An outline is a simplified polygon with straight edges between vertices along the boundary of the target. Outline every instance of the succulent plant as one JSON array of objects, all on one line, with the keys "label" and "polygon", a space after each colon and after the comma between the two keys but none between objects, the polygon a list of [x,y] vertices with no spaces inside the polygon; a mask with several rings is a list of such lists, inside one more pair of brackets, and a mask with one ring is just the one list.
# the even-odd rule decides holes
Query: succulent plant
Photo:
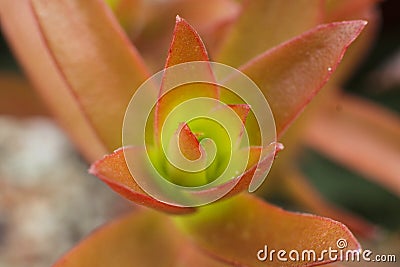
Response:
[{"label": "succulent plant", "polygon": [[[314,215],[286,211],[246,192],[259,171],[264,175],[269,169],[275,156],[280,156],[270,175],[283,179],[277,184],[310,209],[345,221],[355,233],[368,236],[373,230],[373,226],[354,215],[332,207],[306,181],[291,162],[300,140],[363,172],[371,173],[362,160],[355,160],[344,145],[339,145],[349,128],[340,117],[346,115],[331,115],[335,107],[330,102],[339,100],[337,87],[369,44],[373,36],[376,19],[374,1],[279,1],[271,0],[227,1],[173,1],[160,5],[128,0],[108,1],[111,8],[99,0],[79,1],[25,0],[2,2],[0,6],[3,27],[23,67],[57,118],[91,165],[90,172],[124,197],[147,208],[137,208],[131,213],[101,228],[60,259],[54,266],[267,266],[256,255],[266,247],[278,250],[312,250],[323,257],[283,261],[268,259],[268,266],[314,266],[336,261],[321,252],[329,248],[338,249],[338,241],[346,241],[343,251],[360,249],[360,244],[345,225],[334,220]],[[201,69],[210,80],[215,79],[210,58],[215,61],[232,66],[249,77],[260,89],[269,104],[275,121],[271,142],[264,142],[254,106],[239,98],[221,86],[213,84],[188,84],[164,94],[163,87],[174,75],[169,72],[172,68],[195,62],[202,62]],[[129,101],[165,58],[163,45],[172,32],[172,39],[161,75],[161,85],[155,86],[161,93],[148,92],[149,97],[157,96],[146,124],[130,120],[131,127],[146,130],[145,145],[139,150],[122,140],[124,116],[129,118]],[[189,188],[201,187],[213,182],[228,164],[228,159],[241,166],[232,178],[190,196],[213,200],[204,205],[184,205],[159,199],[145,190],[138,180],[151,183],[155,180],[143,159],[143,152],[150,152],[149,160],[168,182]],[[167,123],[169,114],[181,103],[196,98],[213,99],[209,107],[204,101],[196,108],[210,113],[225,113],[237,139],[233,139],[211,121],[181,121],[191,109],[186,107]],[[202,171],[191,173],[178,170],[168,162],[167,157],[178,158],[180,153],[169,150],[171,140],[175,141],[184,157],[192,161],[199,159],[208,151],[207,139],[213,139],[217,149],[214,162]],[[367,18],[371,23],[332,80],[327,84],[349,46],[360,34],[367,22],[359,18]],[[291,129],[287,130],[308,104],[325,85],[329,91],[321,96],[305,115],[312,124],[303,119]],[[371,111],[370,104],[347,96],[342,100],[343,105]],[[383,173],[373,168],[377,175],[386,177],[383,184],[399,193],[392,171]],[[177,16],[174,31],[167,30],[173,18],[170,14],[180,11],[187,20]],[[141,165],[140,177],[133,177],[131,164]],[[236,148],[235,144],[242,141],[244,131],[248,142],[245,147]],[[349,116],[364,117],[356,109],[348,108]],[[162,126],[169,133],[166,143],[160,138]],[[133,118],[142,110],[135,104]],[[278,153],[282,148],[279,142],[283,142],[288,152]],[[213,195],[227,187],[220,198]],[[118,17],[128,36],[118,22],[114,14]],[[165,144],[168,156],[162,153]],[[214,102],[222,103],[217,109]],[[200,36],[204,32],[205,44]],[[211,50],[208,56],[207,43]]]}]

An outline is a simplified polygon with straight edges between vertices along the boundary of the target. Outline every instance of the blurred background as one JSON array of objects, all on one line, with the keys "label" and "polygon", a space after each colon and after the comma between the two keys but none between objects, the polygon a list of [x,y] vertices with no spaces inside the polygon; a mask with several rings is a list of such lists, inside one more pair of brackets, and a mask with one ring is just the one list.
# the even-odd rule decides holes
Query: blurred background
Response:
[{"label": "blurred background", "polygon": [[[0,267],[13,266],[48,266],[93,229],[130,208],[130,204],[118,196],[96,178],[87,173],[88,164],[82,158],[51,116],[48,110],[25,77],[2,34],[0,40]],[[400,262],[400,197],[394,193],[397,189],[390,191],[368,179],[309,146],[305,143],[298,159],[301,170],[308,178],[313,187],[319,190],[325,198],[339,208],[353,213],[377,228],[377,234],[372,238],[362,238],[365,247],[386,253],[396,254]],[[360,66],[343,87],[346,92],[369,100],[385,108],[398,119],[400,114],[400,0],[386,0],[379,4],[382,12],[382,20],[378,35],[369,53]],[[263,190],[260,194],[270,201],[291,210],[308,210],[280,190]],[[400,135],[393,145],[399,147]],[[133,39],[137,29],[130,29]],[[400,172],[398,167],[397,177],[400,181]],[[171,17],[171,30],[174,25]],[[139,50],[141,45],[138,39]],[[167,51],[161,50],[164,55]]]}]

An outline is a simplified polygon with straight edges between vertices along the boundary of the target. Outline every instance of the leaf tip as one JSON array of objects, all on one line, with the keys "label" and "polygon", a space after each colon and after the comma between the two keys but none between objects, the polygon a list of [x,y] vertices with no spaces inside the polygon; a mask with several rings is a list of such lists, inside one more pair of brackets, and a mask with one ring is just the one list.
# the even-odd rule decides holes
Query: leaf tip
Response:
[{"label": "leaf tip", "polygon": [[350,20],[348,21],[344,21],[344,23],[348,24],[352,24],[355,28],[357,32],[356,36],[357,34],[357,37],[366,26],[368,23],[368,21],[364,20]]},{"label": "leaf tip", "polygon": [[277,142],[275,145],[275,154],[276,154],[281,151],[284,150],[285,147],[284,144]]},{"label": "leaf tip", "polygon": [[182,22],[183,21],[182,17],[181,17],[178,15],[176,15],[176,23]]}]

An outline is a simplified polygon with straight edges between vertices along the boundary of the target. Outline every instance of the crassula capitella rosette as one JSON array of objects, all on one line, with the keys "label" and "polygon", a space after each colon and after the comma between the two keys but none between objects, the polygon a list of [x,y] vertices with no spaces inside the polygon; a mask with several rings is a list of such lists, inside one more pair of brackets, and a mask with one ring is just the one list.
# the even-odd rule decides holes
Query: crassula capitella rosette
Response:
[{"label": "crassula capitella rosette", "polygon": [[[212,83],[217,78],[213,76],[217,71],[225,74],[217,80],[227,80],[237,74],[229,71],[216,70],[215,63],[210,62],[203,43],[193,28],[178,16],[172,42],[164,71],[158,74],[158,82],[147,81],[148,85],[142,91],[146,94],[160,97],[149,102],[154,105],[151,113],[143,109],[144,98],[131,102],[125,117],[125,123],[132,126],[123,133],[124,139],[130,139],[136,130],[146,136],[143,151],[130,147],[120,150],[93,165],[91,171],[119,192],[127,185],[125,181],[110,179],[110,175],[102,172],[102,166],[117,159],[126,161],[130,171],[134,171],[136,165],[140,168],[139,175],[129,182],[130,192],[124,191],[127,197],[138,199],[151,205],[168,205],[172,200],[158,201],[140,189],[140,194],[135,190],[141,187],[135,182],[144,179],[143,184],[150,183],[151,175],[144,165],[149,165],[149,161],[139,160],[147,155],[153,168],[153,174],[160,172],[162,177],[181,186],[203,186],[214,181],[229,163],[232,148],[234,143],[238,144],[243,139],[243,133],[246,133],[246,145],[234,164],[234,172],[227,176],[236,176],[232,183],[220,184],[228,196],[236,194],[248,188],[257,169],[264,171],[269,169],[276,151],[283,147],[276,142],[274,118],[265,118],[270,114],[264,113],[264,127],[267,126],[272,133],[266,142],[260,132],[259,122],[252,111],[252,107],[236,94]],[[236,133],[231,136],[218,123],[210,119],[187,122],[197,116],[187,115],[201,108],[209,115],[217,110],[223,111],[224,107],[206,101],[202,104],[184,101],[197,98],[220,99],[228,100],[223,104],[236,113],[228,124],[239,121],[244,124],[236,126]],[[208,140],[216,139],[220,141],[216,146],[216,160],[202,172],[183,171],[175,166],[174,157],[182,156],[192,161],[201,157],[204,149],[199,142],[204,138]],[[288,110],[275,116],[277,120],[277,133],[279,137],[287,126],[310,99],[298,97],[296,105],[286,103],[292,106],[292,113]],[[268,53],[244,65],[241,69],[260,81],[269,77],[261,70],[272,63]],[[311,32],[304,35],[318,42],[319,34],[330,31],[332,27],[338,30],[342,27],[354,27],[355,32],[363,27],[364,21],[337,23],[321,26]],[[281,55],[289,56],[288,52],[304,45],[302,39],[296,39],[281,48]],[[175,80],[186,79],[180,77],[193,76],[193,80],[204,80],[210,84],[187,84],[174,88],[177,84],[186,83]],[[326,82],[336,63],[329,64],[325,61],[326,67],[321,70],[326,76],[320,82]],[[134,124],[139,112],[145,113],[142,118],[150,119],[146,122],[146,131],[142,131],[141,122]],[[186,110],[175,112],[174,116],[169,117],[169,122],[165,123],[171,111],[182,105],[186,104]],[[282,103],[271,103],[272,110],[276,104],[281,109],[286,97],[279,92],[275,97],[282,97]],[[170,82],[172,90],[162,95],[163,87]],[[169,134],[162,140],[161,135],[163,127],[169,128]],[[208,193],[212,195],[209,199],[216,198],[214,194],[218,187],[213,187]],[[140,145],[139,141],[127,141],[127,145]],[[190,201],[182,206],[198,206]],[[305,87],[312,96],[316,92]],[[205,196],[202,204],[210,202]],[[190,124],[198,129],[193,133]],[[313,84],[317,91],[321,84]],[[196,195],[208,194],[206,190]],[[339,49],[336,56],[342,57]],[[177,208],[182,205],[177,204],[172,207]],[[174,70],[173,66],[182,66]],[[217,171],[215,165],[221,165]],[[176,146],[170,144],[174,141]],[[236,82],[237,78],[231,78]],[[319,40],[325,42],[330,40]],[[271,76],[273,70],[271,65]]]},{"label": "crassula capitella rosette", "polygon": [[[124,121],[123,142],[125,146],[124,155],[131,173],[140,186],[157,200],[179,206],[194,206],[203,205],[216,200],[232,191],[245,186],[241,181],[245,181],[251,192],[258,188],[270,167],[276,151],[283,146],[276,143],[275,124],[268,104],[260,90],[247,76],[231,67],[213,62],[209,62],[205,48],[200,38],[191,26],[178,16],[170,52],[165,69],[148,80],[137,90],[130,103]],[[193,47],[192,55],[183,55],[182,47]]]},{"label": "crassula capitella rosette", "polygon": [[[349,230],[341,223],[317,216],[286,212],[246,193],[254,177],[254,173],[265,160],[270,163],[280,147],[275,141],[275,130],[270,142],[263,143],[254,106],[231,95],[222,87],[211,84],[183,86],[159,97],[150,112],[149,120],[145,126],[145,143],[143,148],[149,151],[149,160],[168,182],[187,187],[202,186],[214,181],[226,166],[226,159],[233,155],[242,168],[232,171],[236,183],[224,194],[224,198],[204,207],[161,201],[141,188],[136,179],[154,179],[147,173],[140,177],[132,177],[130,165],[139,161],[125,159],[131,150],[133,160],[139,153],[131,145],[112,152],[122,145],[123,121],[128,102],[140,86],[151,75],[145,63],[118,26],[110,11],[99,1],[50,1],[36,0],[4,5],[1,10],[9,10],[9,15],[18,7],[23,14],[36,39],[33,46],[25,49],[16,48],[28,72],[49,98],[54,98],[49,88],[58,88],[65,99],[64,107],[71,111],[68,118],[61,110],[57,113],[90,161],[97,160],[90,168],[90,172],[99,177],[114,190],[134,202],[164,212],[160,213],[145,209],[135,212],[100,230],[61,259],[55,266],[233,266],[261,266],[265,264],[257,259],[256,254],[267,242],[270,247],[302,250],[313,249],[318,253],[329,247],[335,247],[339,237],[347,240],[347,249],[358,249],[359,245]],[[299,25],[301,34],[269,50],[261,51],[249,58],[234,56],[234,42],[227,41],[216,58],[233,65],[253,80],[268,101],[275,120],[277,140],[325,83],[336,68],[345,51],[365,26],[365,21],[356,20],[319,25],[306,32],[308,26]],[[203,66],[211,66],[205,47],[196,31],[185,20],[178,18],[176,23],[163,77],[164,82],[169,79],[169,68],[192,62],[202,62]],[[193,111],[186,108],[178,112],[171,125],[164,125],[175,105],[192,98],[206,98],[221,101],[225,104],[217,107],[213,101],[207,109],[229,113],[228,123],[233,125],[235,140],[226,141],[231,137],[212,122],[201,120],[186,121],[181,117]],[[207,139],[213,139],[216,149],[216,165],[192,174],[182,173],[168,163],[165,155],[176,157],[182,155],[187,159],[194,161],[211,151]],[[324,256],[320,261],[299,260],[298,265],[317,265],[332,261]],[[28,52],[34,57],[42,55],[39,67],[24,59]],[[47,70],[53,75],[47,80],[38,78],[38,69]],[[292,266],[293,263],[272,261],[270,266]],[[232,145],[243,140],[249,140],[239,151]],[[10,33],[11,41],[21,37],[18,33]],[[163,141],[161,129],[167,129],[167,138]],[[164,213],[187,214],[183,216],[171,217]],[[202,194],[213,194],[213,190],[205,190]],[[241,163],[241,150],[246,155]],[[154,247],[160,252],[155,258]],[[109,154],[98,160],[102,154]],[[202,167],[208,164],[200,161]],[[218,79],[212,76],[207,79]]]}]

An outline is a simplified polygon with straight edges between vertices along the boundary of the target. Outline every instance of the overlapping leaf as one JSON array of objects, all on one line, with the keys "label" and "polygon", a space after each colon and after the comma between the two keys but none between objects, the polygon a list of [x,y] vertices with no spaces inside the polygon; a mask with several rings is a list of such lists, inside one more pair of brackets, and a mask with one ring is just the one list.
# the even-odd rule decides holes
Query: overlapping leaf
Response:
[{"label": "overlapping leaf", "polygon": [[[54,84],[63,86],[68,101],[78,100],[79,104],[63,105],[63,109],[72,105],[75,113],[83,112],[79,119],[82,123],[89,122],[89,132],[109,150],[120,146],[122,119],[128,101],[136,88],[148,75],[141,60],[109,15],[109,11],[96,1],[55,1],[33,0],[31,10],[25,1],[24,8],[33,24],[34,32],[49,63],[44,69],[55,66],[58,79]],[[201,249],[225,262],[241,266],[265,266],[257,258],[257,252],[266,245],[279,249],[315,250],[317,254],[330,247],[335,248],[337,239],[344,239],[348,242],[347,249],[358,249],[359,245],[347,228],[338,222],[316,216],[286,212],[247,195],[242,195],[230,200],[202,208],[199,213],[178,219],[178,223],[192,235],[194,241]],[[326,81],[340,60],[349,44],[355,39],[365,25],[363,20],[330,24],[319,27],[259,56],[240,68],[258,83],[271,105],[276,118],[279,136],[299,113]],[[96,233],[58,262],[56,266],[108,266],[112,265],[125,266],[137,265],[146,266],[178,266],[182,265],[225,266],[197,252],[193,247],[180,244],[187,239],[179,234],[166,218],[157,213],[143,213],[128,216]],[[239,65],[276,44],[312,26],[318,19],[318,5],[308,5],[301,15],[309,18],[301,24],[290,23],[293,27],[282,35],[270,37],[271,42],[263,42],[258,39],[259,31],[250,28],[265,10],[270,10],[275,17],[265,16],[275,22],[281,8],[274,9],[268,4],[281,5],[277,0],[266,3],[259,1],[249,1],[246,12],[258,14],[252,18],[248,15],[239,20],[233,32],[237,31],[222,50],[221,58],[227,63]],[[172,206],[158,201],[148,195],[138,186],[127,168],[122,148],[91,166],[91,171],[116,191],[133,201],[160,210],[173,213],[190,213],[195,209]],[[204,46],[197,34],[185,21],[178,19],[166,67],[183,62],[208,59]],[[247,187],[256,166],[248,168],[241,180],[230,195],[238,193]],[[193,141],[186,148],[189,155],[199,149],[191,132],[185,136]],[[218,98],[215,88],[209,86],[201,94]],[[231,107],[245,118],[249,110],[236,105]],[[258,158],[261,147],[251,147],[251,158]],[[165,98],[160,100],[156,115],[169,111],[161,103]],[[274,262],[270,266],[292,266],[290,262]],[[4,4],[1,10],[11,10],[16,12],[12,4]],[[154,257],[154,243],[163,252]],[[241,55],[229,59],[224,53]],[[272,24],[267,21],[270,32],[274,30]],[[298,0],[291,13],[298,10]],[[254,49],[243,51],[250,45],[254,45]],[[300,264],[317,264],[300,260]],[[180,253],[187,253],[186,258],[182,259]],[[331,261],[325,257],[321,264]]]},{"label": "overlapping leaf", "polygon": [[149,75],[139,55],[124,35],[117,22],[110,16],[110,12],[101,1],[58,1],[32,0],[32,8],[48,51],[71,94],[73,94],[87,120],[109,151],[116,149],[122,145],[121,137],[123,116],[128,103],[134,92]]},{"label": "overlapping leaf", "polygon": [[120,267],[143,266],[154,266],[165,267],[169,266],[182,267],[201,267],[205,266],[214,267],[220,267],[229,266],[215,260],[193,247],[182,234],[178,231],[169,218],[157,213],[153,211],[136,211],[104,226],[97,230],[72,250],[62,257],[58,262],[54,264],[54,267],[75,267],[88,266],[105,267],[116,266]]},{"label": "overlapping leaf", "polygon": [[91,174],[95,175],[112,188],[112,189],[128,199],[138,204],[144,205],[149,207],[170,213],[186,213],[195,211],[191,208],[185,208],[169,205],[159,201],[150,196],[140,188],[140,187],[132,176],[129,170],[124,157],[124,149],[120,149],[111,154],[106,156],[92,165],[89,171]]},{"label": "overlapping leaf", "polygon": [[[160,202],[150,196],[139,187],[130,173],[125,161],[123,150],[121,149],[92,165],[91,172],[102,179],[114,190],[131,200],[147,206],[160,209],[168,212],[179,213],[192,211],[192,209],[182,208],[169,205]],[[177,17],[173,39],[172,39],[170,52],[165,66],[168,67],[181,63],[192,61],[207,61],[208,57],[204,45],[195,30],[183,19]],[[200,87],[194,88],[198,90],[186,90],[184,94],[180,91],[173,90],[159,99],[155,112],[155,128],[160,129],[166,116],[174,106],[174,103],[179,103],[186,99],[201,96],[217,97],[216,87],[206,84]],[[163,79],[163,86],[171,79],[166,70]],[[163,87],[159,90],[161,95],[163,92]],[[197,150],[196,145],[190,148]]]},{"label": "overlapping leaf", "polygon": [[[283,130],[304,107],[326,80],[337,64],[347,47],[359,33],[365,24],[363,21],[355,21],[330,24],[319,27],[276,48],[254,60],[242,68],[256,81],[261,82],[265,93],[275,113],[278,134],[281,134]],[[169,56],[166,66],[194,60],[206,60],[207,56],[204,46],[197,34],[184,20],[178,18]],[[206,85],[205,91],[197,90],[193,91],[187,90],[187,95],[171,98],[161,99],[156,114],[166,112],[173,108],[171,102],[182,101],[182,97],[192,97],[209,93],[211,97],[216,97],[214,87]],[[251,181],[255,169],[249,168],[231,192],[235,194],[245,189]],[[133,179],[130,175],[122,180],[116,180],[119,184],[129,180],[131,184]],[[137,187],[127,184],[129,190],[137,191]],[[165,75],[164,80],[168,79],[168,70]],[[307,56],[312,51],[316,54]],[[110,159],[116,155],[110,155]],[[169,105],[169,108],[164,107]]]},{"label": "overlapping leaf", "polygon": [[326,24],[319,26],[295,38],[268,51],[240,67],[240,70],[249,76],[262,90],[270,105],[275,118],[278,137],[281,136],[284,131],[289,125],[300,113],[327,81],[332,73],[336,68],[348,47],[360,33],[366,23],[365,21],[349,21]]},{"label": "overlapping leaf", "polygon": [[[194,29],[183,19],[177,16],[174,32],[165,66],[166,70],[164,74],[162,86],[160,89],[160,98],[157,103],[155,118],[155,134],[158,134],[169,112],[178,104],[189,99],[199,97],[205,97],[218,98],[218,87],[208,84],[184,85],[178,90],[173,90],[163,96],[165,89],[169,84],[180,77],[174,77],[168,70],[168,68],[181,63],[196,61],[209,61],[208,55],[205,47],[200,37]],[[211,68],[204,71],[207,79],[214,80],[211,73]]]},{"label": "overlapping leaf", "polygon": [[275,256],[274,261],[269,258],[261,262],[257,257],[258,252],[268,246],[269,251],[283,249],[288,253],[292,250],[302,251],[307,250],[314,250],[319,257],[323,249],[337,249],[337,240],[344,239],[347,243],[346,249],[357,249],[361,247],[349,230],[342,224],[333,220],[312,215],[287,212],[264,202],[247,194],[243,194],[226,201],[222,201],[200,209],[195,214],[177,218],[178,223],[191,237],[198,246],[224,261],[236,266],[304,266],[312,266],[333,261],[326,256],[320,262],[309,260],[290,261],[287,253],[286,255],[287,261],[278,261]]},{"label": "overlapping leaf", "polygon": [[24,68],[31,81],[53,113],[75,142],[75,143],[89,161],[93,161],[108,152],[91,125],[87,124],[87,119],[82,112],[76,100],[72,95],[69,87],[65,80],[56,67],[52,56],[42,37],[42,35],[37,23],[37,19],[33,12],[29,0],[22,0],[20,1],[0,1],[0,6],[1,24],[3,31],[12,45],[14,51]]}]

